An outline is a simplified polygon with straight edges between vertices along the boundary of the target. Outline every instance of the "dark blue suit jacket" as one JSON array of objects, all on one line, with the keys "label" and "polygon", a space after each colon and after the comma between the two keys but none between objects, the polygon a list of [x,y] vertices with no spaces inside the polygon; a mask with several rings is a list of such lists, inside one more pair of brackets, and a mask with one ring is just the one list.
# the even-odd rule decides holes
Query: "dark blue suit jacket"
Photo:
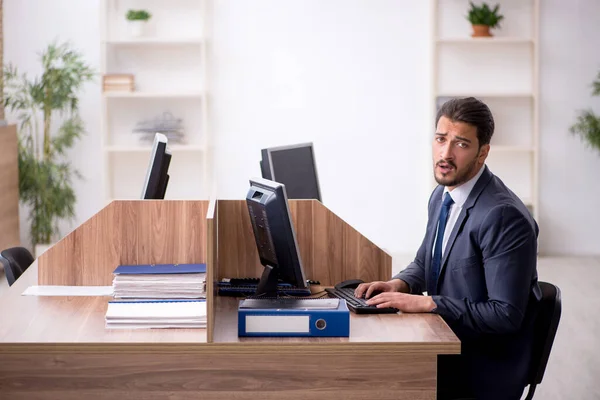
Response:
[{"label": "dark blue suit jacket", "polygon": [[[449,325],[462,342],[462,354],[468,366],[473,389],[479,398],[490,399],[494,398],[507,399],[517,392],[521,393],[526,384],[531,355],[531,346],[533,338],[533,321],[541,295],[537,280],[536,266],[538,226],[521,200],[484,166],[484,171],[471,192],[450,235],[442,260],[441,270],[437,284],[438,294],[432,297],[437,306],[435,310]],[[394,277],[404,280],[410,287],[411,294],[419,294],[427,290],[433,249],[444,187],[438,186],[433,192],[429,202],[429,214],[426,235],[414,261],[404,270]]]}]

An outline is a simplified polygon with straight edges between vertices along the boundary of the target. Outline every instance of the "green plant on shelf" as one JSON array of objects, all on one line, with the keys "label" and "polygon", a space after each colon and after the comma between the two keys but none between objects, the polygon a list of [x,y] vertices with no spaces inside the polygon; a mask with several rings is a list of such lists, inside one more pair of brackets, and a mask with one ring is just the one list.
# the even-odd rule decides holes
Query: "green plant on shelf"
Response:
[{"label": "green plant on shelf", "polygon": [[[4,95],[6,108],[14,114],[18,120],[19,140],[18,150],[19,188],[21,201],[30,207],[29,221],[32,245],[41,244],[50,244],[59,230],[58,224],[61,219],[73,219],[76,197],[72,185],[73,177],[81,178],[80,174],[73,168],[67,157],[69,150],[85,132],[84,124],[78,112],[78,93],[84,84],[92,80],[95,74],[91,68],[85,64],[81,54],[72,49],[68,43],[58,44],[52,42],[41,55],[42,75],[29,80],[26,74],[20,74],[15,66],[7,65],[4,69]],[[52,129],[55,122],[60,124],[57,129]]]},{"label": "green plant on shelf", "polygon": [[[600,152],[600,116],[597,116],[592,109],[588,109],[579,112],[576,123],[570,127],[570,132],[574,135],[578,136],[589,146],[596,149]],[[600,70],[595,80],[592,84],[592,96],[600,96]]]},{"label": "green plant on shelf", "polygon": [[152,16],[148,11],[144,10],[137,10],[129,9],[126,15],[126,19],[129,21],[148,21],[151,17]]},{"label": "green plant on shelf", "polygon": [[467,18],[472,25],[483,25],[487,26],[491,28],[495,28],[500,27],[499,23],[504,19],[503,15],[499,14],[500,5],[497,3],[493,9],[486,3],[484,1],[481,6],[477,6],[471,1],[469,1],[471,7],[468,13]]}]

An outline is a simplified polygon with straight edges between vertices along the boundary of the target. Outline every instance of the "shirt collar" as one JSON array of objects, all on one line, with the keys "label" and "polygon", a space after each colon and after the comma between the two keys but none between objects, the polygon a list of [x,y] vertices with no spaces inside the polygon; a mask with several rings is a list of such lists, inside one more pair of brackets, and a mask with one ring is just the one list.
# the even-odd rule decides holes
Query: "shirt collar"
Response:
[{"label": "shirt collar", "polygon": [[485,168],[485,163],[480,169],[476,175],[468,181],[460,185],[450,192],[446,186],[444,189],[444,193],[449,193],[454,202],[458,207],[462,208],[467,200],[470,193],[478,180],[482,174]]}]

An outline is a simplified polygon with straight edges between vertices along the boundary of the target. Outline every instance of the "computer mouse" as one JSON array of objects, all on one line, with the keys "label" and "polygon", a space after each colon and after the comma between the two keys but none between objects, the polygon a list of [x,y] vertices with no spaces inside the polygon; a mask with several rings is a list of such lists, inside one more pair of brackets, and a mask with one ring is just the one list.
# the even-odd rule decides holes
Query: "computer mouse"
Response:
[{"label": "computer mouse", "polygon": [[341,282],[335,285],[336,290],[337,289],[350,288],[355,289],[359,284],[364,283],[364,281],[360,279],[350,279]]}]

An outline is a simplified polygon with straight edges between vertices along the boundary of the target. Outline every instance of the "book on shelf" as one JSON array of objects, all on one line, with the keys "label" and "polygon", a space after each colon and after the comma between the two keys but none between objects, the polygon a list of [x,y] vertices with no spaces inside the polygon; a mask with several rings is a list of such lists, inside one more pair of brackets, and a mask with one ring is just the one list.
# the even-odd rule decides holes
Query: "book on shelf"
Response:
[{"label": "book on shelf", "polygon": [[132,92],[134,91],[134,87],[129,85],[103,85],[103,92],[113,92],[117,91],[122,92]]},{"label": "book on shelf", "polygon": [[147,264],[145,265],[120,265],[114,270],[113,285],[113,296],[117,299],[200,299],[206,297],[205,281],[206,277],[206,264]]},{"label": "book on shelf", "polygon": [[133,74],[104,74],[103,77],[103,91],[133,91],[135,88],[135,82]]}]

